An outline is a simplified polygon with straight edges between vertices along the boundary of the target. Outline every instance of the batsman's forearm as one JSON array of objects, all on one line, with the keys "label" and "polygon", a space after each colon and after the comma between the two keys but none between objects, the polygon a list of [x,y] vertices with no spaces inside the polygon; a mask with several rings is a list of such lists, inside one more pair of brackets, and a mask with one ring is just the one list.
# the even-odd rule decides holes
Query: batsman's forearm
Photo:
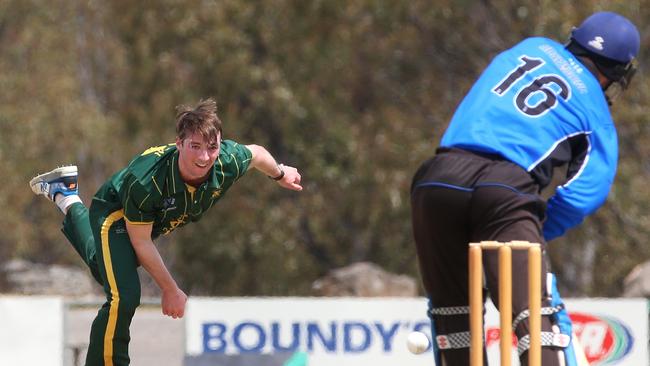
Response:
[{"label": "batsman's forearm", "polygon": [[159,287],[163,291],[177,288],[177,284],[166,267],[157,249],[151,240],[142,240],[142,241],[132,243],[137,257],[140,263],[143,267],[151,276]]}]

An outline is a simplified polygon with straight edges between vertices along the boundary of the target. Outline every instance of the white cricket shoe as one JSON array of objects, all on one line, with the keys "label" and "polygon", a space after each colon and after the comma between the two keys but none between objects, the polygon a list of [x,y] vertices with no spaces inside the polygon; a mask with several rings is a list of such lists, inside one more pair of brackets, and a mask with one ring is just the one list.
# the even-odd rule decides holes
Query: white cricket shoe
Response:
[{"label": "white cricket shoe", "polygon": [[29,183],[32,190],[36,195],[42,195],[54,201],[56,194],[60,193],[65,196],[78,195],[78,187],[77,183],[78,173],[77,166],[72,165],[70,166],[65,166],[54,169],[49,172],[39,175],[31,179]]}]

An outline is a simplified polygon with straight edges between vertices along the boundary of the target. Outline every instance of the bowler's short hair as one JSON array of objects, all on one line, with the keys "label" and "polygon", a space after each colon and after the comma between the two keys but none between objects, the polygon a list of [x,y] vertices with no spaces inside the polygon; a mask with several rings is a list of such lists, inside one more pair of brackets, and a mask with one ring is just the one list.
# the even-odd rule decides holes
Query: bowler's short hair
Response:
[{"label": "bowler's short hair", "polygon": [[178,139],[182,140],[195,133],[199,133],[208,143],[212,143],[218,141],[222,130],[222,125],[217,113],[217,105],[215,99],[209,98],[205,100],[202,100],[195,106],[182,105],[177,107],[176,124],[176,134]]}]

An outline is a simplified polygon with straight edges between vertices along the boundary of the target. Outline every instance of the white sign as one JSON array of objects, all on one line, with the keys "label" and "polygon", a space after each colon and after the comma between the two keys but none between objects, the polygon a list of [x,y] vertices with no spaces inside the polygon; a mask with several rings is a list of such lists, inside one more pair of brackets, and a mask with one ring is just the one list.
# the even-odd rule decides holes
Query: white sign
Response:
[{"label": "white sign", "polygon": [[225,299],[189,298],[186,314],[186,350],[189,355],[214,352],[226,354],[288,352],[303,351],[308,352],[308,366],[408,365],[419,366],[431,366],[433,358],[431,350],[419,355],[411,354],[406,347],[406,338],[411,331],[420,330],[430,335],[430,323],[426,315],[427,304],[425,299],[419,298],[412,299],[304,298],[237,298]]},{"label": "white sign", "polygon": [[[430,322],[426,316],[427,300],[423,298],[397,298],[391,299],[369,298],[189,298],[185,317],[186,333],[186,354],[195,356],[208,353],[229,354],[290,352],[302,351],[308,353],[308,366],[355,366],[359,365],[388,366],[430,366],[434,364],[431,348],[421,355],[410,354],[406,346],[406,338],[411,331],[419,330],[430,336]],[[620,300],[587,299],[565,301],[574,325],[574,329],[592,365],[648,365],[648,314],[647,303],[644,299]],[[486,339],[490,364],[498,364],[498,313],[489,303],[486,319]],[[514,354],[513,365],[519,364]]]},{"label": "white sign", "polygon": [[0,365],[24,365],[63,366],[64,340],[64,306],[61,298],[53,297],[23,297],[1,296],[0,301]]}]

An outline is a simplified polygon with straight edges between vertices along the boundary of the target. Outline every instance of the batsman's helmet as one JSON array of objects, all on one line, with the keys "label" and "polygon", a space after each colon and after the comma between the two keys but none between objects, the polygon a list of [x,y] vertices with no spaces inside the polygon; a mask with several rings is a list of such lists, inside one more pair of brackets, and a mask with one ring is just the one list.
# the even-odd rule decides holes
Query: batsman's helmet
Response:
[{"label": "batsman's helmet", "polygon": [[585,19],[581,25],[572,31],[571,38],[587,50],[593,53],[611,60],[626,64],[633,60],[637,56],[640,46],[640,36],[636,26],[626,18],[618,14],[611,12],[597,12]]},{"label": "batsman's helmet", "polygon": [[612,81],[620,85],[623,90],[627,88],[636,70],[634,60],[640,50],[640,35],[634,24],[626,18],[616,13],[610,12],[596,12],[583,21],[581,25],[573,29],[567,49],[578,56],[585,56],[592,60],[600,72]]}]

